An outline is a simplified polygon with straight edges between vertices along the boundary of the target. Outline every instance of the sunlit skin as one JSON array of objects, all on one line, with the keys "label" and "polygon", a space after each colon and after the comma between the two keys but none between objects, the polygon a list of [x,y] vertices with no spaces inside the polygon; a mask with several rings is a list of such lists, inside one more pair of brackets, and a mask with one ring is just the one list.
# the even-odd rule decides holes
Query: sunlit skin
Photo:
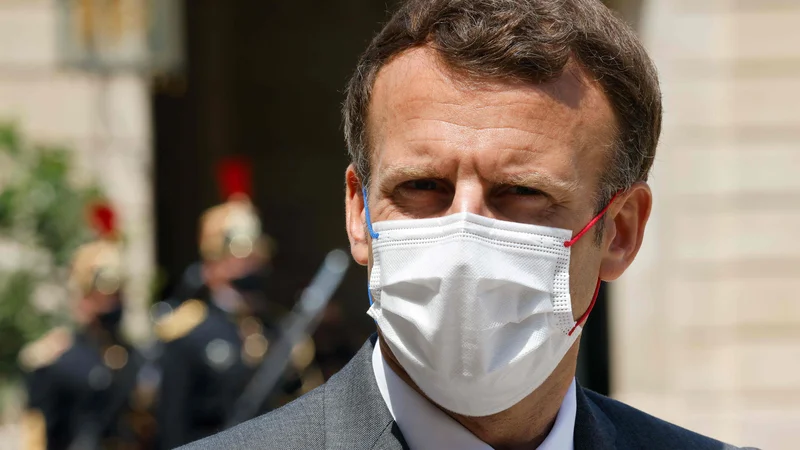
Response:
[{"label": "sunlit skin", "polygon": [[[577,64],[571,63],[565,73],[553,82],[542,85],[467,79],[450,71],[431,49],[422,47],[400,54],[383,67],[376,78],[367,121],[370,147],[371,177],[367,187],[372,221],[437,217],[464,211],[498,219],[568,229],[576,232],[594,217],[600,178],[616,136],[616,118],[602,90]],[[570,270],[573,313],[576,319],[587,310],[598,278],[609,281],[617,279],[633,260],[640,247],[651,204],[651,192],[642,181],[619,195],[605,217],[602,240],[598,243],[590,232],[573,247]],[[541,443],[549,431],[575,373],[578,346],[576,342],[549,378],[537,390],[509,409],[487,417],[467,417],[444,411],[483,441],[497,449],[533,449]],[[353,259],[371,269],[371,241],[367,231],[361,181],[352,166],[346,170],[346,221]],[[381,350],[390,367],[406,382],[423,395],[397,361],[381,339]]]}]

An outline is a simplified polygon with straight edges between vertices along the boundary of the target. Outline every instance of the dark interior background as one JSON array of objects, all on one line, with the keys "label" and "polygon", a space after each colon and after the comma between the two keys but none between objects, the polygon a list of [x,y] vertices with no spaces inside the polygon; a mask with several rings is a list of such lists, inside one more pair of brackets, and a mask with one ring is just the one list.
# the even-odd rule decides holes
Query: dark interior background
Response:
[{"label": "dark interior background", "polygon": [[[158,264],[167,276],[166,293],[188,264],[197,259],[197,220],[204,209],[222,201],[214,175],[215,165],[225,155],[246,155],[253,163],[254,202],[260,210],[265,229],[279,244],[271,296],[290,306],[330,249],[348,247],[343,215],[343,174],[348,162],[341,131],[340,107],[344,86],[359,56],[387,16],[393,2],[366,0],[315,0],[246,2],[222,2],[214,0],[186,0],[186,75],[154,83],[153,106]],[[608,393],[608,360],[606,300],[602,295],[584,332],[579,377],[584,385]],[[365,270],[354,265],[334,300],[341,306],[345,323],[342,331],[356,345],[374,331],[374,322],[365,314],[367,307]]]}]

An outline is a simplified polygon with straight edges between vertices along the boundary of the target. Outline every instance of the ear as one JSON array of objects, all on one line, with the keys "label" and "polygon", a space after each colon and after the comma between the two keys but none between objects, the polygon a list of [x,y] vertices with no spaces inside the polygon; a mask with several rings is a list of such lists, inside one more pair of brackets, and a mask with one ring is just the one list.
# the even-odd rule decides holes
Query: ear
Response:
[{"label": "ear", "polygon": [[641,246],[647,222],[650,214],[652,203],[652,193],[646,182],[637,182],[627,191],[615,200],[616,205],[612,206],[606,217],[606,229],[604,235],[604,248],[600,269],[600,279],[607,281],[613,281],[620,277],[634,260]]},{"label": "ear", "polygon": [[359,264],[366,266],[369,260],[369,246],[366,229],[366,218],[364,206],[366,199],[363,198],[362,184],[356,173],[352,163],[347,169],[345,174],[346,188],[345,208],[346,218],[346,226],[351,248],[351,253],[355,261]]}]

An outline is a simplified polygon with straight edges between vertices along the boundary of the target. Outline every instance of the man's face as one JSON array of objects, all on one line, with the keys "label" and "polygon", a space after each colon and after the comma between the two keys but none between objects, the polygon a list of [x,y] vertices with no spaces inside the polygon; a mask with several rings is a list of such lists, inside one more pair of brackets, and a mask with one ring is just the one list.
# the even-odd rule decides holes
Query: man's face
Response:
[{"label": "man's face", "polygon": [[[538,85],[492,81],[468,80],[453,75],[429,48],[420,48],[402,54],[381,69],[376,79],[368,118],[368,139],[371,152],[371,180],[367,187],[372,222],[437,217],[462,212],[469,212],[501,220],[554,227],[578,231],[594,217],[600,178],[616,136],[614,113],[602,92],[576,65],[553,83]],[[575,318],[586,310],[595,286],[601,263],[615,232],[613,220],[608,219],[603,246],[597,246],[592,232],[572,248],[571,286]],[[353,256],[360,264],[369,264],[371,244],[363,227],[365,218],[352,167],[348,171],[348,228]]]},{"label": "man's face", "polygon": [[117,292],[110,294],[104,293],[95,289],[90,292],[80,297],[75,305],[76,320],[80,323],[84,324],[93,322],[102,316],[113,312],[122,306],[121,293]]}]

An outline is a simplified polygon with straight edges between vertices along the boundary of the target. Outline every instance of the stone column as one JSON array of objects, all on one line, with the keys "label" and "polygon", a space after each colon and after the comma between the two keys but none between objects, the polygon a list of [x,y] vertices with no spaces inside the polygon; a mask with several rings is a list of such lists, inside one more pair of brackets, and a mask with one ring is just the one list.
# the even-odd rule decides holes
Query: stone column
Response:
[{"label": "stone column", "polygon": [[651,182],[655,197],[654,209],[640,256],[623,278],[612,285],[612,391],[617,398],[677,424],[730,442],[772,449],[796,449],[794,430],[800,422],[800,177],[800,2],[789,0],[643,0],[637,26],[661,73],[665,111],[663,134]]}]

